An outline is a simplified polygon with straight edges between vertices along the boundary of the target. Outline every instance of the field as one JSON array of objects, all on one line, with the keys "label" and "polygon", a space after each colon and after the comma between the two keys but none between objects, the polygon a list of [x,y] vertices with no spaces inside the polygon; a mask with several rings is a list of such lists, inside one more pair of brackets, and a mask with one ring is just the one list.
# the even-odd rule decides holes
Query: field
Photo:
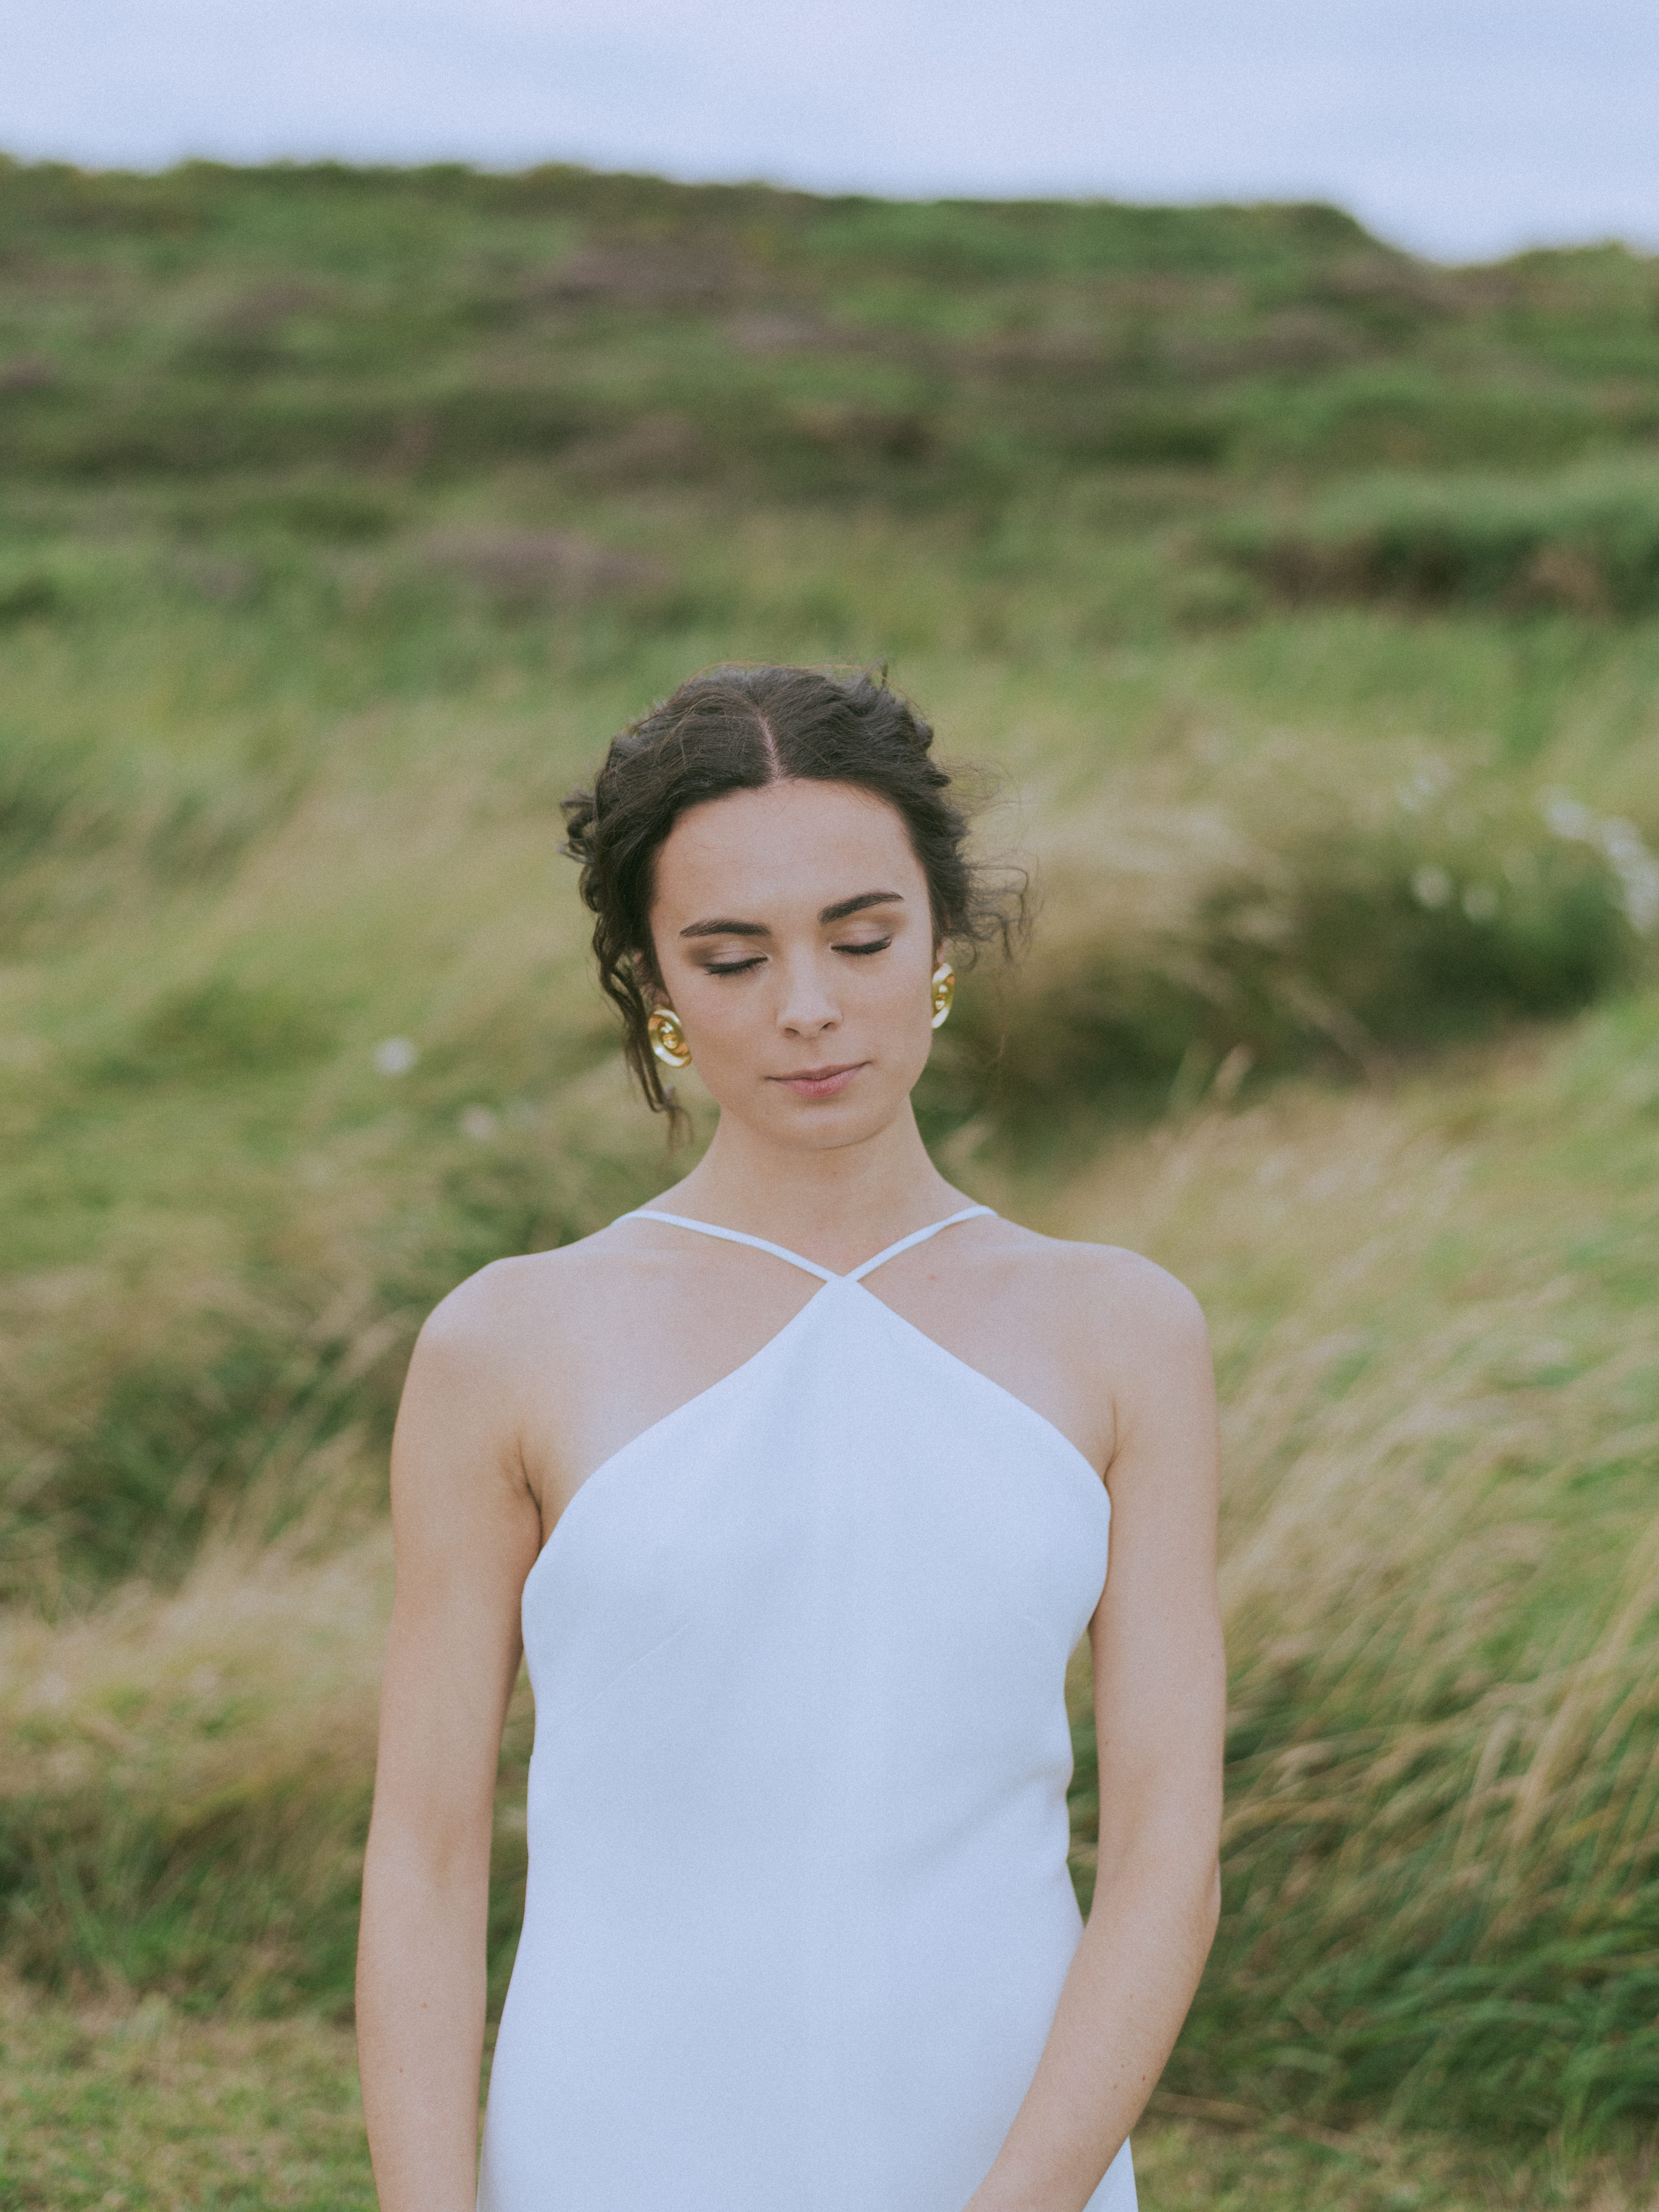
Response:
[{"label": "field", "polygon": [[[1199,1291],[1216,1337],[1227,1437],[1224,1590],[1233,1677],[1226,1909],[1214,1959],[1144,2144],[1149,2206],[1647,2206],[1659,2095],[1659,267],[1611,246],[1447,271],[1389,252],[1331,209],[921,208],[586,175],[190,168],[149,179],[0,167],[0,1648],[4,2203],[239,2207],[368,2203],[345,2026],[387,1572],[383,1454],[408,1345],[430,1304],[477,1265],[586,1232],[689,1165],[627,1091],[559,842],[558,801],[620,723],[713,659],[886,660],[983,791],[982,849],[1036,874],[1041,914],[1024,962],[969,974],[920,1098],[927,1133],[963,1187],[1041,1226],[1146,1249]],[[520,1699],[502,1759],[494,1980],[512,1959],[531,1714]],[[1093,1759],[1079,1681],[1076,1876],[1088,1892]]]}]

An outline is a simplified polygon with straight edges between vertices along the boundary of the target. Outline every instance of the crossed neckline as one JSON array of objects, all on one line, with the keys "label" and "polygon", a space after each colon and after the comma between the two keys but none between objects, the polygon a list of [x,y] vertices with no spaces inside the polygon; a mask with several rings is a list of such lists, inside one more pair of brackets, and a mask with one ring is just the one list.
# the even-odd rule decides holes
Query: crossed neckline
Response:
[{"label": "crossed neckline", "polygon": [[981,1216],[994,1216],[994,1208],[976,1203],[901,1238],[845,1274],[839,1274],[772,1241],[697,1219],[653,1208],[637,1208],[618,1218],[654,1220],[756,1249],[783,1260],[826,1283],[843,1282],[855,1284],[893,1258],[926,1241],[945,1229],[968,1219]]},{"label": "crossed neckline", "polygon": [[[744,1360],[627,1439],[582,1479],[568,1499],[528,1570],[524,1600],[549,1559],[571,1541],[568,1528],[574,1516],[578,1525],[594,1510],[593,1492],[605,1493],[617,1469],[661,1433],[736,1387],[787,1343],[819,1306],[824,1287],[842,1283],[863,1289],[862,1278],[901,1253],[967,1218],[994,1215],[994,1209],[976,1204],[904,1237],[846,1274],[838,1274],[779,1244],[738,1231],[647,1207],[616,1218],[654,1219],[765,1251],[819,1279],[820,1286],[790,1318]],[[863,1295],[928,1358],[1013,1409],[1083,1474],[1110,1516],[1110,1500],[1100,1473],[1073,1439],[1029,1401],[934,1339],[867,1289]]]}]

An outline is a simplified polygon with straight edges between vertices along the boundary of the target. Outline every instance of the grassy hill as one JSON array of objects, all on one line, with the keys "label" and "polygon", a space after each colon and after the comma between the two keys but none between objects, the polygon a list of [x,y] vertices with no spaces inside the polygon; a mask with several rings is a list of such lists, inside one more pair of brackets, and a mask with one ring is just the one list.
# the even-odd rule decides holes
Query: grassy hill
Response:
[{"label": "grassy hill", "polygon": [[[0,1582],[6,1596],[0,1864],[9,1960],[37,1984],[255,2013],[344,2004],[386,1585],[382,1455],[408,1343],[428,1305],[484,1260],[579,1235],[684,1170],[625,1090],[559,840],[557,801],[623,720],[714,659],[888,659],[957,759],[1000,770],[984,845],[1038,870],[1044,912],[1024,968],[969,976],[921,1098],[951,1173],[1025,1218],[1146,1249],[1200,1289],[1216,1330],[1229,1429],[1227,1597],[1236,1699],[1227,1919],[1171,2083],[1198,2108],[1345,2127],[1364,2114],[1609,2144],[1659,2109],[1654,1574],[1659,1051],[1659,266],[1613,246],[1446,270],[1386,249],[1335,210],[889,204],[587,174],[190,167],[149,179],[0,165]],[[503,1768],[497,1972],[511,1957],[527,1711],[516,1712]],[[1079,1880],[1087,1887],[1091,1749],[1079,1733]]]}]

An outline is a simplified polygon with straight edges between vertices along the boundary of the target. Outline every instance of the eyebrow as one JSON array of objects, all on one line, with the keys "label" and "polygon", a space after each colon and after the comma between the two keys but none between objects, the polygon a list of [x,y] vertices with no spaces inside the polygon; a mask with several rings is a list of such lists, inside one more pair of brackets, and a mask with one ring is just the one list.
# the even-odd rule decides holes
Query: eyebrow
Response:
[{"label": "eyebrow", "polygon": [[[857,913],[878,905],[904,902],[902,893],[878,890],[863,893],[825,907],[817,916],[821,926],[842,921]],[[726,935],[757,938],[772,934],[764,924],[727,918],[715,918],[696,922],[679,932],[681,939]]]}]

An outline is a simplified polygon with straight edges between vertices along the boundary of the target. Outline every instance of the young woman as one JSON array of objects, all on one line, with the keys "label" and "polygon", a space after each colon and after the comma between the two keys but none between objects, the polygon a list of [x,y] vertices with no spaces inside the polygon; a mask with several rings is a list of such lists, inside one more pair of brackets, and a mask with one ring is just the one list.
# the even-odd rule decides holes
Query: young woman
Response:
[{"label": "young woman", "polygon": [[[1136,2201],[1127,2140],[1188,2009],[1215,1925],[1223,1671],[1214,1583],[1216,1440],[1206,1339],[1194,1300],[1158,1267],[1122,1250],[1042,1238],[969,1201],[930,1162],[909,1100],[953,987],[950,954],[997,927],[923,722],[884,684],[763,667],[701,676],[614,742],[592,792],[567,805],[601,970],[648,1097],[668,1106],[659,1068],[695,1062],[721,1115],[709,1150],[668,1198],[568,1249],[490,1266],[443,1302],[420,1336],[398,1425],[392,1480],[398,1574],[363,1909],[359,2020],[366,2109],[383,2212],[1122,2212]],[[493,2063],[480,2178],[476,2169],[492,1784],[522,1637],[538,1704],[525,1923]],[[1102,1797],[1097,1900],[1082,1928],[1067,1876],[1066,1664],[1085,1629],[1093,1646]]]}]

